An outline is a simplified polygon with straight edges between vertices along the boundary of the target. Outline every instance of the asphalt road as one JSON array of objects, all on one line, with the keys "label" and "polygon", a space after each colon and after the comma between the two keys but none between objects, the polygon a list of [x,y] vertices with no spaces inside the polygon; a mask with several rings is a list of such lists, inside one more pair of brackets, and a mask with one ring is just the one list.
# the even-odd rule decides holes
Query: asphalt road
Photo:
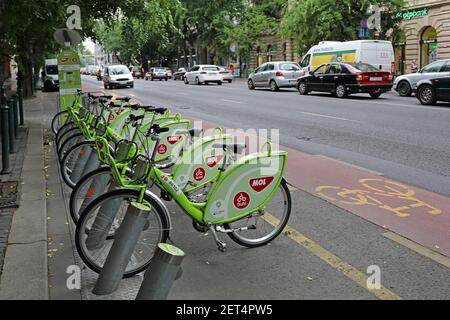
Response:
[{"label": "asphalt road", "polygon": [[[248,90],[244,81],[238,81],[220,86],[214,84],[198,86],[194,85],[186,85],[181,81],[152,81],[136,80],[134,89],[114,89],[114,93],[121,96],[129,95],[134,97],[141,103],[167,107],[184,115],[219,124],[229,128],[254,129],[279,129],[281,144],[307,153],[324,155],[382,173],[386,177],[448,196],[450,191],[450,104],[444,103],[434,107],[421,106],[415,97],[401,98],[394,92],[385,94],[375,100],[366,95],[355,95],[343,100],[335,98],[328,94],[314,93],[307,96],[301,96],[293,89],[287,89],[274,93],[267,89]],[[82,81],[101,88],[103,84],[92,77],[85,76]]]},{"label": "asphalt road", "polygon": [[[198,233],[191,227],[191,219],[173,202],[166,203],[172,215],[173,227],[170,238],[187,253],[183,263],[183,275],[173,286],[169,299],[419,299],[449,299],[449,259],[391,232],[385,226],[372,223],[308,192],[293,189],[291,193],[293,203],[291,216],[286,231],[268,246],[249,250],[234,243],[224,235],[219,236],[230,246],[226,253],[218,252],[211,236]],[[420,106],[415,98],[400,98],[392,92],[375,101],[362,95],[341,101],[323,93],[300,97],[293,89],[275,93],[265,90],[249,91],[243,81],[231,84],[202,86],[186,85],[181,81],[155,82],[136,80],[134,89],[107,90],[119,96],[132,96],[142,103],[168,107],[186,116],[233,128],[250,129],[280,129],[280,144],[306,153],[319,154],[338,159],[380,172],[385,176],[450,196],[450,129],[448,125],[450,118],[450,108],[445,105],[428,108]],[[133,299],[142,281],[142,275],[122,280],[119,290],[108,296],[94,296],[91,292],[97,278],[96,274],[83,267],[84,286],[81,291],[83,299]],[[380,269],[382,289],[378,290],[369,289],[366,282],[374,267]],[[90,77],[82,77],[86,90],[103,89],[102,83]],[[66,200],[71,191],[63,188],[63,196]],[[59,286],[65,288],[65,281]]]}]

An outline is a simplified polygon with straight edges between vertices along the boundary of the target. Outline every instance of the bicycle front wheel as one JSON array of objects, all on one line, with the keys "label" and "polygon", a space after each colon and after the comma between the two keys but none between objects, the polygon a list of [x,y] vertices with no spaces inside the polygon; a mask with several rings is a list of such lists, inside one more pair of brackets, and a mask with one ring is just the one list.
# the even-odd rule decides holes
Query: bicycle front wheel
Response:
[{"label": "bicycle front wheel", "polygon": [[104,166],[92,171],[81,178],[73,189],[70,197],[69,206],[70,215],[75,224],[78,222],[81,212],[96,198],[104,194],[108,189],[113,178],[113,176],[110,167]]},{"label": "bicycle front wheel", "polygon": [[[130,201],[136,201],[139,196],[139,191],[131,189],[121,189],[106,193],[92,201],[82,213],[77,224],[75,236],[76,247],[79,254],[84,263],[93,271],[99,273],[103,267],[110,250],[114,241],[115,232],[119,229],[122,222],[129,207]],[[143,271],[146,269],[152,258],[157,245],[167,241],[169,234],[169,219],[160,205],[151,197],[146,195],[143,202],[150,207],[151,211],[147,218],[146,223],[139,237],[138,242],[134,250],[131,258],[125,270],[124,277],[130,277]]]},{"label": "bicycle front wheel", "polygon": [[85,141],[74,145],[65,153],[60,166],[63,179],[67,186],[73,189],[82,176],[85,168],[84,167],[88,161],[89,157],[92,152],[96,152],[95,142],[91,141]]},{"label": "bicycle front wheel", "polygon": [[59,112],[53,117],[51,124],[51,127],[52,131],[54,134],[56,136],[60,128],[70,121],[71,121],[70,118],[69,112],[66,110]]},{"label": "bicycle front wheel", "polygon": [[231,239],[240,245],[252,248],[265,245],[274,240],[282,231],[286,225],[289,219],[291,211],[291,195],[284,178],[275,193],[266,205],[262,212],[255,212],[242,219],[232,223],[224,225],[225,228],[230,229],[247,227],[247,230],[237,231],[229,233],[228,234]]}]

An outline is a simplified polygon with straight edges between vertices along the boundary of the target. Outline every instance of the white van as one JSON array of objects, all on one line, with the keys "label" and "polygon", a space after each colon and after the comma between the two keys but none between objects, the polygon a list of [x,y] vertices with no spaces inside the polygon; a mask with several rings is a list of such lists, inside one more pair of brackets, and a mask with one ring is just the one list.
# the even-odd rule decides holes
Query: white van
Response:
[{"label": "white van", "polygon": [[300,64],[302,70],[306,73],[313,71],[318,67],[323,64],[331,62],[360,62],[370,64],[383,71],[394,72],[395,60],[393,47],[391,42],[380,40],[357,40],[353,41],[344,42],[334,41],[324,41],[310,48]]},{"label": "white van", "polygon": [[44,85],[43,90],[45,92],[59,90],[59,83],[58,66],[57,59],[45,59],[45,64],[44,69],[42,72],[42,80]]}]

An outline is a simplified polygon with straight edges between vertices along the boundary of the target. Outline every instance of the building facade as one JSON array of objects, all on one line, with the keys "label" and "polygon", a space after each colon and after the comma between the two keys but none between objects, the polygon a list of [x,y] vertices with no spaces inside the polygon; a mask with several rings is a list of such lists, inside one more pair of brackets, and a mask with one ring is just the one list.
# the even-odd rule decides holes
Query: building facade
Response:
[{"label": "building facade", "polygon": [[254,69],[258,67],[262,64],[266,62],[275,61],[293,61],[298,62],[301,58],[294,49],[294,45],[293,40],[289,39],[284,39],[276,35],[268,35],[262,39],[261,44],[255,47],[251,53],[250,64],[250,68]]},{"label": "building facade", "polygon": [[119,64],[119,61],[116,55],[113,54],[106,51],[99,43],[95,43],[94,52],[95,65],[103,67],[108,65]]},{"label": "building facade", "polygon": [[406,8],[397,14],[402,21],[403,39],[398,43],[394,44],[395,49],[396,65],[397,73],[401,74],[410,72],[412,62],[415,61],[419,68],[439,59],[450,59],[450,0],[412,0],[407,2]]}]

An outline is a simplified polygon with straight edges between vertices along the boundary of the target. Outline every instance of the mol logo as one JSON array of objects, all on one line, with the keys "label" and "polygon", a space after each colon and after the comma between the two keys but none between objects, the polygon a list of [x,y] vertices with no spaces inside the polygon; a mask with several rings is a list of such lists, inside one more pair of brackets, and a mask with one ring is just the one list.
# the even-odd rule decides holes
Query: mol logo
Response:
[{"label": "mol logo", "polygon": [[236,194],[233,200],[234,206],[238,209],[245,209],[250,203],[250,196],[248,193],[244,192],[240,192]]},{"label": "mol logo", "polygon": [[177,143],[178,142],[182,140],[183,136],[168,136],[167,139],[168,143],[172,144],[172,145]]},{"label": "mol logo", "polygon": [[222,160],[223,156],[220,155],[216,156],[207,157],[205,160],[205,161],[208,167],[212,168],[214,167]]},{"label": "mol logo", "polygon": [[160,144],[157,148],[158,155],[159,154],[164,154],[166,153],[168,149],[166,145],[162,144]]},{"label": "mol logo", "polygon": [[255,191],[258,192],[260,192],[270,185],[271,183],[274,179],[274,177],[260,177],[262,178],[258,178],[250,179],[249,183],[251,188]]},{"label": "mol logo", "polygon": [[193,177],[196,181],[200,181],[204,179],[206,174],[205,170],[202,168],[198,168],[194,171],[193,176]]}]

